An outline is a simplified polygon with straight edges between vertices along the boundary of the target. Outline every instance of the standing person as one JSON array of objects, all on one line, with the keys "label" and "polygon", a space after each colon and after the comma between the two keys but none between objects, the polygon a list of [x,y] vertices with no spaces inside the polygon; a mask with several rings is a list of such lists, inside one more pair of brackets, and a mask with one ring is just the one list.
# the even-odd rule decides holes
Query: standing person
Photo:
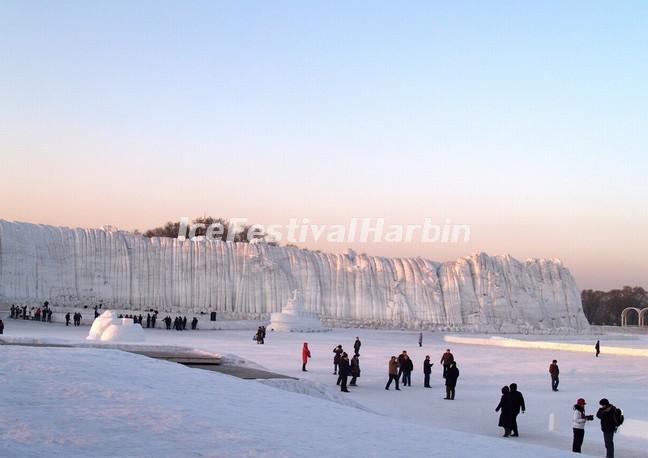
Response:
[{"label": "standing person", "polygon": [[347,385],[347,381],[350,371],[350,364],[347,353],[343,351],[339,364],[340,387],[342,392],[349,392]]},{"label": "standing person", "polygon": [[512,431],[511,436],[518,437],[519,435],[517,423],[517,417],[521,411],[523,414],[525,411],[525,403],[523,395],[517,388],[517,383],[513,383],[509,385],[512,405],[512,414],[511,425]]},{"label": "standing person", "polygon": [[617,422],[615,417],[616,409],[613,405],[609,403],[608,399],[604,398],[599,401],[600,407],[596,415],[596,417],[600,419],[601,423],[601,429],[603,433],[606,452],[606,458],[614,458],[614,444],[613,440],[617,427]]},{"label": "standing person", "polygon": [[395,381],[395,389],[399,391],[398,365],[398,361],[395,355],[391,357],[388,363],[388,370],[389,378],[388,382],[384,388],[388,391],[392,381]]},{"label": "standing person", "polygon": [[257,344],[262,344],[264,343],[263,332],[261,325],[260,327],[259,325],[256,335]]},{"label": "standing person", "polygon": [[444,399],[450,400],[454,400],[455,396],[455,391],[457,380],[459,376],[459,371],[455,361],[452,361],[448,367],[446,374],[446,396]]},{"label": "standing person", "polygon": [[406,353],[403,360],[403,368],[402,366],[403,371],[402,386],[411,386],[411,374],[414,368],[413,362]]},{"label": "standing person", "polygon": [[359,357],[360,353],[361,342],[359,338],[360,337],[356,337],[356,339],[354,343],[354,355]]},{"label": "standing person", "polygon": [[191,324],[192,331],[193,330],[197,330],[198,320],[196,317],[193,317]]},{"label": "standing person", "polygon": [[4,324],[1,318],[0,321],[0,334],[3,334],[4,328]]},{"label": "standing person", "polygon": [[147,313],[146,324],[146,328],[150,328],[151,322],[151,317],[150,313]]},{"label": "standing person", "polygon": [[66,324],[66,326],[69,326],[70,322],[70,314],[68,311],[65,316]]},{"label": "standing person", "polygon": [[262,343],[263,345],[266,337],[266,328],[263,324],[263,326],[261,326],[262,334]]},{"label": "standing person", "polygon": [[157,317],[157,312],[154,312],[154,313],[151,318],[151,327],[155,329]]},{"label": "standing person", "polygon": [[554,392],[558,391],[559,379],[559,368],[557,362],[558,361],[554,359],[549,367],[549,372],[551,377],[552,389]]},{"label": "standing person", "polygon": [[307,371],[306,367],[308,360],[311,356],[311,353],[308,347],[308,343],[304,341],[303,345],[302,354],[302,371]]},{"label": "standing person", "polygon": [[451,354],[450,349],[446,349],[445,353],[442,356],[440,362],[443,366],[443,377],[446,378],[447,371],[451,363],[454,362],[454,357],[452,353]]},{"label": "standing person", "polygon": [[431,388],[430,383],[431,369],[433,365],[433,363],[431,363],[430,357],[428,354],[425,358],[423,365],[424,379],[424,387],[429,388]]},{"label": "standing person", "polygon": [[498,425],[499,426],[504,428],[504,433],[503,437],[509,437],[511,432],[512,426],[512,421],[513,411],[512,402],[510,394],[510,390],[508,386],[504,386],[501,390],[502,394],[500,401],[498,405],[495,410],[496,412],[500,411],[500,415]]},{"label": "standing person", "polygon": [[334,371],[333,375],[337,375],[338,371],[338,368],[342,353],[343,353],[342,345],[339,345],[333,349],[334,356],[333,361],[334,367]]},{"label": "standing person", "polygon": [[596,357],[599,357],[600,351],[600,340],[597,340],[595,347]]},{"label": "standing person", "polygon": [[360,377],[359,354],[355,354],[352,358],[350,362],[350,370],[352,378],[349,384],[349,386],[357,386],[356,382],[358,377]]},{"label": "standing person", "polygon": [[[398,375],[399,381],[405,369],[406,363],[405,365],[405,360],[408,355],[406,350],[403,350],[401,354],[398,357],[398,365],[399,363]],[[404,376],[402,382],[404,386],[405,384]]]},{"label": "standing person", "polygon": [[572,451],[575,453],[581,453],[581,447],[583,442],[585,423],[594,419],[593,415],[585,415],[585,407],[586,403],[583,398],[579,398],[573,408],[573,415],[572,419],[573,427],[573,440]]},{"label": "standing person", "polygon": [[423,335],[423,334],[421,331],[419,334],[418,341],[419,347],[422,347]]}]

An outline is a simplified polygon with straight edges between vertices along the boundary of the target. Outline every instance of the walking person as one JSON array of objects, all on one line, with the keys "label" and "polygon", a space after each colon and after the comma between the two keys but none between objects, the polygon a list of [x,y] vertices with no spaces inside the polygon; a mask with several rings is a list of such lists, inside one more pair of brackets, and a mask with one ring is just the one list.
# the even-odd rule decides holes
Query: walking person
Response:
[{"label": "walking person", "polygon": [[512,405],[511,434],[512,437],[518,437],[519,435],[517,423],[517,417],[520,413],[520,411],[525,414],[525,403],[523,395],[518,389],[516,382],[509,385]]},{"label": "walking person", "polygon": [[584,430],[586,422],[594,419],[593,415],[585,415],[585,407],[586,403],[583,398],[579,398],[573,408],[573,415],[572,419],[573,431],[573,438],[572,451],[575,453],[581,453],[581,449],[584,438]]},{"label": "walking person", "polygon": [[308,360],[311,356],[311,353],[308,347],[308,343],[304,341],[302,352],[302,363],[303,363],[302,367],[302,371],[306,372],[307,371],[306,367]]},{"label": "walking person", "polygon": [[334,367],[334,371],[333,375],[337,375],[339,363],[343,352],[342,345],[339,345],[333,349],[334,356],[333,361]]},{"label": "walking person", "polygon": [[598,358],[600,354],[600,340],[597,340],[596,344],[595,345],[595,349],[596,357]]},{"label": "walking person", "polygon": [[454,357],[452,353],[451,354],[450,349],[446,349],[445,353],[442,356],[440,362],[443,366],[443,378],[446,378],[447,370],[451,363],[454,362]]},{"label": "walking person", "polygon": [[340,384],[341,392],[349,392],[347,385],[347,381],[350,371],[350,364],[347,353],[343,351],[339,364],[339,380]]},{"label": "walking person", "polygon": [[68,311],[65,316],[66,324],[66,326],[69,326],[70,322],[70,314]]},{"label": "walking person", "polygon": [[557,362],[558,361],[554,359],[550,365],[549,367],[549,371],[551,378],[551,383],[552,389],[555,393],[556,392],[558,391],[559,379],[559,368]]},{"label": "walking person", "polygon": [[614,435],[617,429],[618,425],[616,417],[616,410],[615,406],[609,403],[608,399],[604,398],[599,401],[600,408],[595,416],[601,420],[601,429],[603,433],[606,452],[606,458],[614,458]]},{"label": "walking person", "polygon": [[459,369],[458,369],[455,361],[453,361],[448,367],[446,375],[446,396],[444,399],[450,400],[454,400],[455,396],[455,390],[457,382],[459,375]]},{"label": "walking person", "polygon": [[418,339],[418,343],[419,347],[422,347],[423,337],[423,333],[421,332],[420,331]]},{"label": "walking person", "polygon": [[395,355],[391,357],[388,363],[388,371],[389,379],[385,387],[388,391],[392,381],[395,381],[395,389],[400,390],[399,386],[398,369],[398,361]]},{"label": "walking person", "polygon": [[500,415],[498,425],[499,426],[504,428],[504,433],[503,437],[509,437],[511,432],[512,426],[513,409],[512,404],[512,400],[510,394],[510,388],[507,386],[503,386],[501,390],[502,395],[499,403],[495,410],[496,412],[500,412]]},{"label": "walking person", "polygon": [[354,343],[354,355],[359,357],[360,353],[361,342],[359,338],[360,337],[356,337],[356,339]]},{"label": "walking person", "polygon": [[431,363],[430,357],[428,354],[425,358],[423,365],[424,379],[424,387],[427,388],[431,388],[430,383],[431,369],[433,365],[433,363]]},{"label": "walking person", "polygon": [[357,386],[356,381],[357,383],[357,378],[360,377],[359,354],[355,354],[352,358],[350,362],[351,382],[350,380],[349,386]]}]

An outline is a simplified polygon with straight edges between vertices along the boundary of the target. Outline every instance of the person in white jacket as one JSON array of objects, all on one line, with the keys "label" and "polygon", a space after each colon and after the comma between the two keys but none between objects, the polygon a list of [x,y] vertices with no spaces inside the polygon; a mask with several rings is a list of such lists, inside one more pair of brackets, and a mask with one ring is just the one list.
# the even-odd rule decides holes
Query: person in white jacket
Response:
[{"label": "person in white jacket", "polygon": [[593,415],[585,415],[585,407],[586,403],[583,398],[579,398],[573,408],[573,415],[572,419],[573,427],[573,440],[572,451],[576,453],[581,453],[581,447],[583,442],[585,423],[594,419]]}]

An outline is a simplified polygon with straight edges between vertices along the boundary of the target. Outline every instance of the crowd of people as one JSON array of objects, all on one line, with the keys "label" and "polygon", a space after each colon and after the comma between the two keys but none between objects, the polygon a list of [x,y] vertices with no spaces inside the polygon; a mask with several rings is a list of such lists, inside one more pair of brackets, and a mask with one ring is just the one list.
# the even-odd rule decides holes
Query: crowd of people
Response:
[{"label": "crowd of people", "polygon": [[33,307],[29,308],[25,305],[21,306],[11,305],[10,310],[10,318],[15,319],[31,320],[35,321],[48,322],[52,322],[52,310],[49,306],[49,302],[45,302],[42,307]]},{"label": "crowd of people", "polygon": [[[501,395],[499,403],[494,410],[499,413],[498,426],[504,429],[503,437],[519,437],[517,418],[526,412],[526,406],[524,396],[515,382],[501,388]],[[337,384],[342,392],[350,392],[348,387],[357,385],[357,380],[360,376],[360,350],[362,343],[357,336],[353,345],[354,354],[351,359],[341,344],[333,347],[333,375],[337,375]],[[614,458],[614,434],[623,422],[623,411],[610,404],[606,398],[600,400],[600,407],[596,415],[600,420],[607,454],[607,458]],[[393,382],[397,391],[401,391],[401,386],[411,387],[414,364],[406,349],[397,356],[391,356],[388,362],[388,380],[384,390],[389,390]],[[445,400],[454,400],[459,373],[456,360],[449,348],[442,355],[440,361],[443,370],[442,375],[445,381]],[[594,420],[594,416],[585,414],[585,399],[579,398],[573,408],[573,452],[580,454],[584,436],[584,429],[586,422]],[[553,360],[549,367],[552,391],[558,391],[560,369],[557,360]],[[430,380],[433,364],[430,356],[426,355],[423,365],[423,387],[431,388]],[[302,371],[306,372],[308,363],[312,356],[308,343],[304,341],[302,349]],[[600,341],[597,341],[595,346],[596,358],[600,353]],[[259,342],[259,336],[266,330],[259,327],[255,339]],[[419,334],[418,344],[422,347],[422,335]],[[347,383],[349,376],[351,380]]]}]

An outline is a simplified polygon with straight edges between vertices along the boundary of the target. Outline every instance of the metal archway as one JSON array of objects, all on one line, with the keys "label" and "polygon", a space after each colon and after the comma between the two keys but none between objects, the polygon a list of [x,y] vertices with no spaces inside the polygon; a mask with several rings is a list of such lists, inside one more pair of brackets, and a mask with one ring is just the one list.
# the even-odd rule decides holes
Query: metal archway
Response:
[{"label": "metal archway", "polygon": [[624,326],[628,326],[627,322],[628,320],[628,316],[629,312],[634,311],[637,313],[638,319],[638,325],[641,326],[642,324],[642,319],[641,310],[635,307],[628,307],[624,309],[623,310],[621,314],[621,326],[626,327]]},{"label": "metal archway", "polygon": [[639,312],[639,326],[644,326],[648,325],[648,307],[646,307]]}]

